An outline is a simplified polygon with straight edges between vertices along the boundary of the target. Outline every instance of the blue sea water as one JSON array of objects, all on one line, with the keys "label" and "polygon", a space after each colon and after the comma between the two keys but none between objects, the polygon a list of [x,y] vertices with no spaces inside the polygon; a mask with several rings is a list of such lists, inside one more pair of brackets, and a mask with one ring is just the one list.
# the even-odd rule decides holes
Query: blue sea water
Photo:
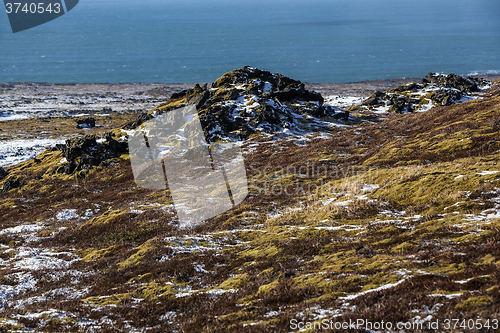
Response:
[{"label": "blue sea water", "polygon": [[11,31],[6,12],[0,13],[0,82],[28,81],[58,83],[133,82],[162,82],[169,83],[212,82],[227,71],[247,65],[279,73],[307,82],[347,82],[404,77],[422,77],[429,72],[466,74],[475,73],[500,73],[500,0],[254,0],[240,1],[168,0],[80,0],[79,4],[69,13],[49,23],[15,34]]}]

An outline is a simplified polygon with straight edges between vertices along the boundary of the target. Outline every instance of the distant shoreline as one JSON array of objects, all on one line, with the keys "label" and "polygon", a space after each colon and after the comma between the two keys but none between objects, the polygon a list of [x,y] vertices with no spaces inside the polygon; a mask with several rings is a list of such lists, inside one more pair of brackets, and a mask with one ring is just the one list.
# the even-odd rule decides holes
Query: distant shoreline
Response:
[{"label": "distant shoreline", "polygon": [[[151,90],[157,89],[157,96],[161,95],[164,96],[170,93],[192,88],[196,84],[205,85],[211,82],[175,83],[165,83],[157,82],[153,83],[145,82],[129,82],[107,83],[57,83],[35,82],[28,81],[26,82],[10,82],[0,83],[0,94],[6,93],[12,86],[23,87],[29,89],[29,87],[48,88],[58,88],[67,89],[72,87],[76,90],[84,89],[86,87],[98,87],[107,88],[104,92],[108,89],[112,91],[120,88],[131,89],[136,88],[140,90],[147,88]],[[423,78],[408,77],[400,78],[373,80],[369,80],[341,83],[319,83],[303,82],[308,89],[315,90],[324,95],[335,95],[340,94],[350,96],[364,96],[378,90],[387,90],[409,82],[419,82]],[[483,78],[489,81],[500,80],[500,74],[485,74],[483,75],[470,75],[470,77]],[[163,90],[165,94],[160,93]]]}]

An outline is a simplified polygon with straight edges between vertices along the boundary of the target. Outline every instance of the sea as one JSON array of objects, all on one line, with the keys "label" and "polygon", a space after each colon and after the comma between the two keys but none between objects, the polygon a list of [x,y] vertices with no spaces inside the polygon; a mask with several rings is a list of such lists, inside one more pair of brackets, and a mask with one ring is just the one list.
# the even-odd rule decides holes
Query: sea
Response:
[{"label": "sea", "polygon": [[281,74],[306,82],[319,83],[339,83],[407,77],[423,77],[429,72],[464,74],[500,74],[500,0],[494,0],[220,0],[81,0],[74,9],[57,19],[34,28],[16,33],[12,32],[6,12],[0,13],[0,82],[97,83],[141,82],[179,83],[212,82],[226,72],[246,65]]}]

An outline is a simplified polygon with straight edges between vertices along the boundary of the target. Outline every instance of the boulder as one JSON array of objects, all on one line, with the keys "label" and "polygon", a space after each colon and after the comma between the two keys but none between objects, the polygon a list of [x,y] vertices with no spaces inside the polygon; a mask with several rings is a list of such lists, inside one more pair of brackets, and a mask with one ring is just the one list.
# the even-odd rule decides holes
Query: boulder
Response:
[{"label": "boulder", "polygon": [[335,120],[336,119],[344,121],[348,121],[349,119],[349,111],[342,111],[337,113],[332,116]]},{"label": "boulder", "polygon": [[423,84],[427,84],[438,85],[459,90],[460,92],[470,94],[468,93],[476,92],[479,90],[477,82],[473,79],[452,74],[446,75],[434,73],[428,73],[426,77],[422,81]]},{"label": "boulder", "polygon": [[4,169],[5,168],[0,167],[0,180],[4,179],[9,173],[9,172]]},{"label": "boulder", "polygon": [[390,90],[390,92],[403,92],[416,91],[424,88],[424,86],[425,85],[412,82],[405,84]]},{"label": "boulder", "polygon": [[422,81],[422,83],[408,83],[384,92],[377,91],[360,104],[371,110],[380,107],[389,106],[388,112],[404,113],[412,112],[431,102],[435,105],[450,105],[457,102],[464,96],[476,91],[481,87],[486,86],[487,82],[481,79],[461,77],[453,74],[448,75],[429,73]]},{"label": "boulder", "polygon": [[91,128],[95,128],[95,119],[92,117],[88,117],[90,118],[80,119],[76,120],[77,124],[78,124],[77,127],[78,129]]},{"label": "boulder", "polygon": [[21,186],[20,179],[17,177],[11,177],[5,181],[3,185],[3,192],[7,192],[14,189],[22,187]]},{"label": "boulder", "polygon": [[389,109],[390,112],[400,113],[404,113],[413,112],[415,107],[420,101],[421,100],[411,98],[405,95],[401,95],[395,94],[390,96],[389,101],[390,108]]},{"label": "boulder", "polygon": [[150,112],[139,116],[135,121],[124,126],[127,129],[135,129],[146,121],[163,113],[171,111],[187,105],[196,105],[206,140],[208,143],[226,139],[237,140],[246,139],[255,132],[274,134],[285,129],[293,130],[301,126],[297,122],[298,116],[305,115],[316,117],[320,117],[334,113],[333,108],[323,107],[324,99],[319,93],[307,90],[302,82],[277,74],[246,66],[227,73],[211,84],[210,88],[206,85],[202,87],[197,85],[192,89],[186,90],[173,94],[169,100]]},{"label": "boulder", "polygon": [[66,140],[64,145],[60,144],[56,145],[56,148],[62,151],[64,157],[66,158],[67,162],[58,168],[55,172],[60,173],[73,174],[82,170],[88,170],[96,166],[105,165],[107,160],[113,158],[117,157],[124,153],[128,153],[128,146],[127,142],[118,141],[114,139],[112,133],[107,132],[102,137],[103,141],[98,142],[95,135],[88,135],[82,138],[74,138]]},{"label": "boulder", "polygon": [[452,89],[442,89],[437,91],[436,92],[436,93],[431,96],[431,101],[435,103],[435,104],[444,105],[448,106],[449,105],[453,104],[461,98],[462,96],[460,92]]},{"label": "boulder", "polygon": [[361,105],[368,106],[373,106],[380,105],[384,102],[382,101],[385,100],[389,97],[386,94],[380,91],[377,91],[373,94],[367,99],[361,103]]}]

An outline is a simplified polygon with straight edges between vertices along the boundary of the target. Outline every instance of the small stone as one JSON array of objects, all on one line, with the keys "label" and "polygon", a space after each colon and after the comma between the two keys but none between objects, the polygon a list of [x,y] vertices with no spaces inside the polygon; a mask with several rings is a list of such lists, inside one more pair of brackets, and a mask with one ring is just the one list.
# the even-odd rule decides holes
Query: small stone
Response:
[{"label": "small stone", "polygon": [[21,187],[21,182],[20,184],[19,178],[12,177],[8,179],[7,179],[4,184],[3,187],[3,191],[6,192]]},{"label": "small stone", "polygon": [[9,172],[4,169],[5,168],[0,167],[0,180],[6,177],[9,173]]},{"label": "small stone", "polygon": [[78,124],[77,127],[78,129],[91,128],[95,128],[95,119],[92,117],[89,118],[81,119],[76,120],[77,124]]}]

